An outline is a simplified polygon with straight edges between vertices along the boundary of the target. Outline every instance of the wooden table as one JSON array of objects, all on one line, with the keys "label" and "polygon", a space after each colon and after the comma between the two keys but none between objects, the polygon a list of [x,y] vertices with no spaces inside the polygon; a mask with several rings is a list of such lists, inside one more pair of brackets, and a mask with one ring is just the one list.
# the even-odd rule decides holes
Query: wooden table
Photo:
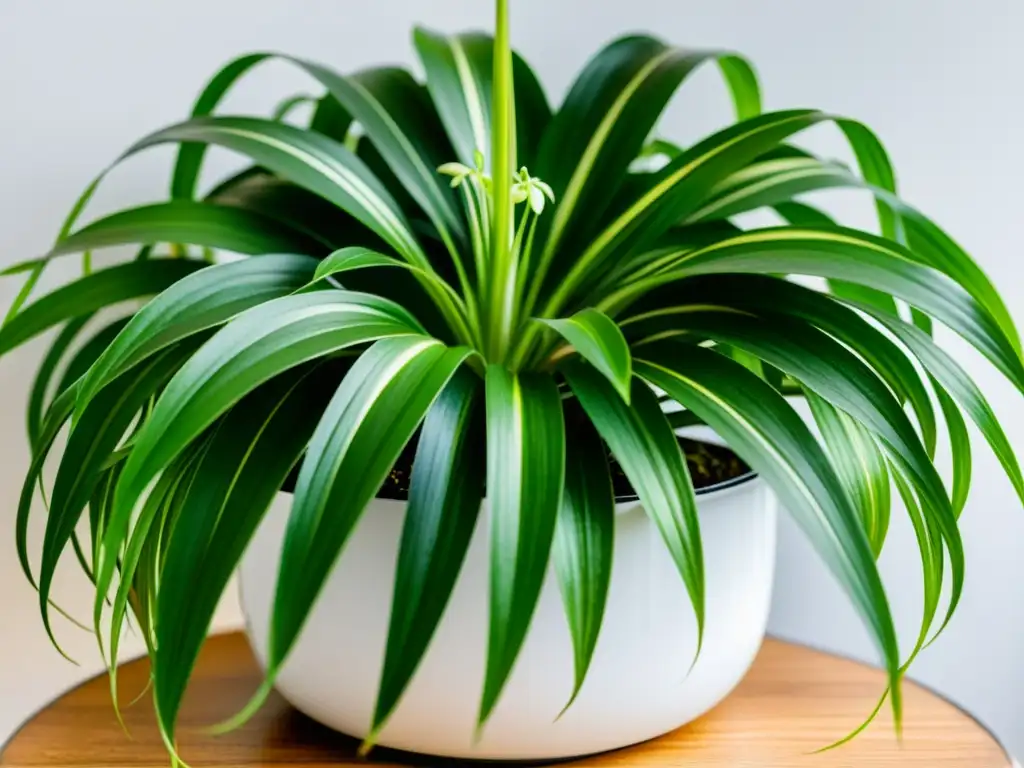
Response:
[{"label": "wooden table", "polygon": [[[905,685],[906,724],[902,749],[896,742],[886,716],[851,744],[824,754],[809,754],[852,729],[872,707],[885,683],[880,671],[803,647],[768,639],[748,677],[726,701],[703,718],[664,737],[642,745],[572,763],[583,766],[605,766],[729,768],[871,766],[986,768],[1009,768],[1011,760],[983,726],[948,702],[915,684]],[[313,723],[275,696],[245,728],[215,739],[196,734],[197,725],[209,724],[237,711],[256,687],[260,676],[242,634],[212,637],[203,651],[182,715],[180,751],[193,768],[208,766],[302,766],[306,768],[361,765],[353,756],[357,742]],[[29,720],[0,753],[0,766],[7,768],[51,767],[68,768],[164,768],[170,764],[156,731],[148,696],[124,712],[132,740],[121,731],[112,712],[106,676],[97,677],[66,694]],[[123,666],[118,681],[124,696],[144,689],[149,663],[135,660]],[[382,750],[375,751],[371,762],[380,765],[469,765],[440,759],[420,758]]]}]

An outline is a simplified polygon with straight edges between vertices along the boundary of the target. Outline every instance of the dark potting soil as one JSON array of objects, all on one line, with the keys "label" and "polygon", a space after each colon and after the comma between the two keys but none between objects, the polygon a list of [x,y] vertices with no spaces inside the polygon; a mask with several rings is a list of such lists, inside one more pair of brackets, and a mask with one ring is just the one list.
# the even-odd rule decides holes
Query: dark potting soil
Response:
[{"label": "dark potting soil", "polygon": [[[679,444],[685,455],[694,486],[698,490],[730,481],[751,473],[750,468],[729,449],[721,446],[680,437]],[[403,452],[377,494],[379,499],[407,500],[412,465],[415,452],[415,441],[411,441]],[[636,494],[620,465],[609,452],[609,460],[615,498],[622,499],[635,498]]]}]

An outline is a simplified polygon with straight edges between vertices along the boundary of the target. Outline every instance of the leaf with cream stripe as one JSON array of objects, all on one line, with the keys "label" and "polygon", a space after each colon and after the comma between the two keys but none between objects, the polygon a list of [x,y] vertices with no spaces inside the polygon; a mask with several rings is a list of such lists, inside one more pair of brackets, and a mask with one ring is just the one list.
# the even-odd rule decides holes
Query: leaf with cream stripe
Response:
[{"label": "leaf with cream stripe", "polygon": [[285,535],[272,612],[266,676],[271,682],[287,657],[333,565],[362,514],[428,410],[469,354],[467,348],[448,348],[431,338],[407,337],[379,341],[358,359],[329,403],[312,438],[297,481],[291,515]]},{"label": "leaf with cream stripe", "polygon": [[649,347],[635,363],[636,373],[697,414],[769,482],[851,598],[882,655],[892,693],[892,706],[896,723],[901,722],[900,658],[892,616],[872,551],[857,514],[826,455],[794,409],[766,383],[739,364],[715,352],[698,346],[667,343]]}]

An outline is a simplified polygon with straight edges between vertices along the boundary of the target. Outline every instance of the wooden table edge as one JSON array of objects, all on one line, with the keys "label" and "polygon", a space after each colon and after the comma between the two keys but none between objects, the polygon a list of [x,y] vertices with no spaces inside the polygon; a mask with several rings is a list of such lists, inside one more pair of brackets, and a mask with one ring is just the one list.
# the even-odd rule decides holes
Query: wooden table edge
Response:
[{"label": "wooden table edge", "polygon": [[[908,676],[906,681],[953,708],[979,728],[1003,754],[1009,768],[1024,768],[1009,750],[1001,739],[977,716],[946,695],[927,684]],[[0,745],[0,768],[4,768],[3,761],[7,749],[30,724],[50,707],[64,697],[106,675],[108,671],[102,670],[96,674],[86,678],[62,690],[36,709],[29,713]],[[769,639],[842,660],[870,670],[878,671],[879,667],[847,654],[833,651],[811,643],[794,640],[780,634],[766,633],[764,640]],[[209,634],[207,640],[214,637],[239,634],[245,635],[244,627],[228,629]],[[146,660],[146,655],[143,651],[120,662],[119,667]],[[559,764],[572,765],[571,761],[560,760]],[[9,768],[18,768],[13,765]]]},{"label": "wooden table edge", "polygon": [[[990,738],[1002,752],[1006,759],[1010,768],[1021,768],[1020,764],[1001,739],[995,734],[993,730],[976,715],[945,694],[911,676],[906,676],[906,681],[947,704],[971,721]],[[801,641],[797,641],[778,634],[768,633],[765,637],[781,642],[805,648],[812,651],[830,656],[876,671],[880,668],[853,656],[830,650],[818,645]],[[3,754],[3,750],[0,746],[0,759]]]}]

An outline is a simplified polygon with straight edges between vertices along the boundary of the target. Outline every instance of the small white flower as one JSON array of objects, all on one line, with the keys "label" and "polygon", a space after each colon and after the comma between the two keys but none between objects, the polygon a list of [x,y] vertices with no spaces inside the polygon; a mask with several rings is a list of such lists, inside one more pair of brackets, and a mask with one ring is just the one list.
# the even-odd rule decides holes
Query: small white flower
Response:
[{"label": "small white flower", "polygon": [[550,186],[538,178],[530,176],[527,168],[523,166],[515,177],[511,193],[511,198],[514,204],[528,201],[531,209],[539,216],[544,210],[546,199],[554,203],[554,193]]},{"label": "small white flower", "polygon": [[452,177],[451,188],[458,188],[466,178],[476,173],[474,169],[459,162],[449,162],[443,164],[436,169],[440,173]]}]

